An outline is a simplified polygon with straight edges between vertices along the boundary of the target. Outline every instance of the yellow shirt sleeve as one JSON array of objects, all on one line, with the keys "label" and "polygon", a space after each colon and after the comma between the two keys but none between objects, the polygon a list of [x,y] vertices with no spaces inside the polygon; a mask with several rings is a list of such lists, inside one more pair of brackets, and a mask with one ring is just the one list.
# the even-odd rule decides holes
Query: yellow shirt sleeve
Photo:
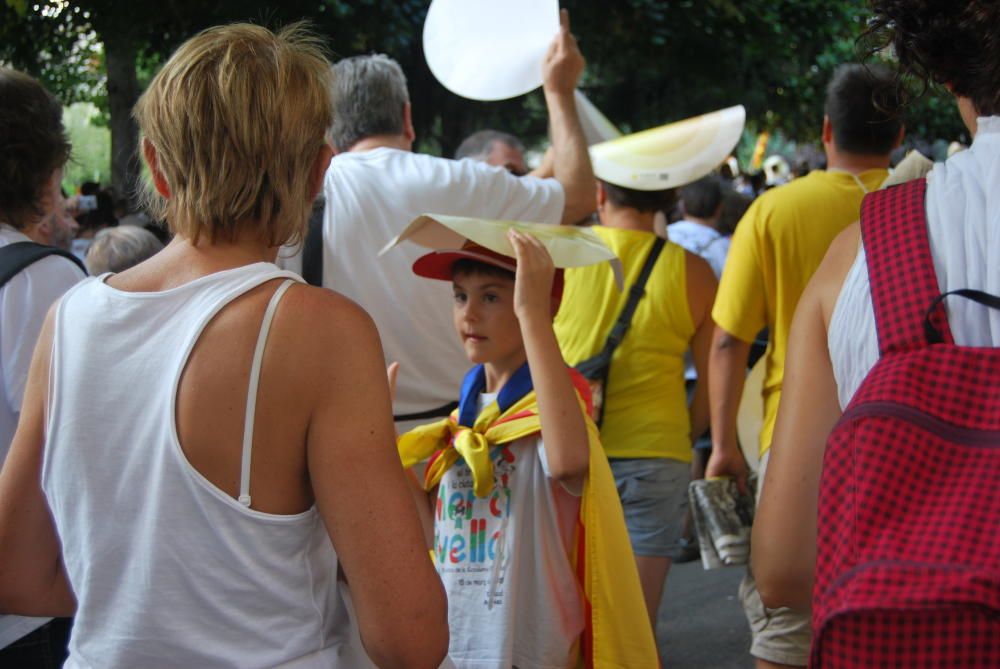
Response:
[{"label": "yellow shirt sleeve", "polygon": [[761,261],[762,227],[763,212],[759,199],[753,203],[737,226],[733,237],[713,308],[712,317],[716,324],[727,332],[746,342],[752,342],[757,334],[766,326],[766,291],[764,275]]}]

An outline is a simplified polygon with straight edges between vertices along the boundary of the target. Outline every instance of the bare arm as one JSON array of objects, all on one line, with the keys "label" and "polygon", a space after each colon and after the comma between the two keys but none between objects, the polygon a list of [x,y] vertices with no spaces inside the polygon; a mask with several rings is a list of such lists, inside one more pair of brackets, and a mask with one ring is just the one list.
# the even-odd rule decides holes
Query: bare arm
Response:
[{"label": "bare arm", "polygon": [[538,167],[531,171],[528,175],[538,178],[554,178],[554,152],[551,144],[546,150]]},{"label": "bare arm", "polygon": [[709,396],[712,437],[712,452],[706,468],[706,477],[733,476],[742,490],[746,490],[747,466],[738,445],[736,426],[737,413],[745,381],[747,364],[749,359],[750,343],[743,341],[715,325],[709,357]]},{"label": "bare arm", "polygon": [[584,67],[584,59],[570,30],[568,12],[562,10],[560,16],[560,30],[549,49],[543,64],[543,88],[549,113],[552,149],[552,174],[563,186],[565,201],[562,224],[575,224],[594,210],[594,177],[587,144],[578,116],[574,94],[575,88]]},{"label": "bare arm", "polygon": [[512,231],[509,235],[517,256],[517,269],[515,287],[515,312],[519,321],[539,407],[542,432],[550,475],[573,494],[581,495],[584,480],[589,470],[589,439],[582,410],[552,327],[552,306],[551,289],[554,272],[552,261],[545,248],[539,241],[529,235]]},{"label": "bare arm", "polygon": [[76,602],[64,570],[59,540],[41,485],[41,472],[45,435],[45,409],[55,306],[49,312],[34,351],[17,430],[0,477],[0,560],[0,611],[35,616],[69,616],[75,612]]},{"label": "bare arm", "polygon": [[834,241],[823,262],[800,299],[791,328],[784,374],[782,398],[778,414],[766,479],[753,529],[753,569],[762,600],[769,607],[785,606],[805,610],[810,607],[816,555],[818,494],[826,439],[841,413],[827,342],[829,316],[858,247],[858,228],[849,228]]},{"label": "bare arm", "polygon": [[302,370],[304,386],[315,388],[315,403],[310,420],[307,445],[308,469],[317,504],[352,589],[362,639],[369,656],[381,667],[438,667],[448,649],[447,603],[443,588],[428,556],[424,534],[395,446],[390,397],[377,330],[366,313],[342,298],[318,289],[301,288],[289,292],[287,299],[297,297],[296,324],[309,344],[305,351],[309,366]]},{"label": "bare arm", "polygon": [[717,287],[717,281],[711,267],[702,258],[686,252],[687,294],[689,307],[696,330],[690,344],[692,356],[698,379],[695,386],[695,391],[689,408],[692,442],[702,436],[709,427],[709,399],[708,395],[709,379],[708,360],[714,326],[711,313]]}]

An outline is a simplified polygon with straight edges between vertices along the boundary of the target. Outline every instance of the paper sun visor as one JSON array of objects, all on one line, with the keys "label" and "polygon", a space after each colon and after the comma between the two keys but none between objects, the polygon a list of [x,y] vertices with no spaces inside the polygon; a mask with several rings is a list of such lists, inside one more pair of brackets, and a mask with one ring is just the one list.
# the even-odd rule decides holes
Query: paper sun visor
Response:
[{"label": "paper sun visor", "polygon": [[580,119],[583,132],[589,146],[621,137],[622,133],[618,129],[581,91],[576,90],[575,95],[578,115]]},{"label": "paper sun visor", "polygon": [[379,252],[379,257],[406,240],[433,250],[460,249],[467,239],[496,252],[513,258],[515,253],[506,233],[512,228],[530,234],[543,243],[551,256],[556,267],[561,268],[580,267],[608,261],[611,265],[619,291],[623,288],[623,272],[620,260],[591,229],[581,227],[472,218],[431,214],[423,214],[415,219],[403,232],[394,238]]},{"label": "paper sun visor", "polygon": [[726,159],[740,141],[747,114],[742,105],[729,108],[607,141],[590,147],[590,154],[595,175],[602,180],[625,188],[648,191],[670,189],[690,183],[704,176]]},{"label": "paper sun visor", "polygon": [[432,73],[443,86],[457,95],[475,100],[490,101],[513,98],[539,87],[543,82],[542,66],[547,49],[559,30],[559,10],[557,0],[432,0],[424,25],[423,44],[426,61]]}]

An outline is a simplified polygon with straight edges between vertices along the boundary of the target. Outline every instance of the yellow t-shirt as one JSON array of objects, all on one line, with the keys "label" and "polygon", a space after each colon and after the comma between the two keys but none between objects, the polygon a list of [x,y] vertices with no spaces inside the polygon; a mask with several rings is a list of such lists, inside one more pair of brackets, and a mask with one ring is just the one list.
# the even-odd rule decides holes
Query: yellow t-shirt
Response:
[{"label": "yellow t-shirt", "polygon": [[[685,250],[669,241],[664,247],[647,282],[644,296],[639,302],[627,333],[613,356],[606,390],[601,440],[609,457],[628,458],[670,458],[686,462],[691,460],[690,427],[684,380],[684,355],[695,332],[686,293]],[[656,237],[649,232],[594,226],[594,230],[623,262],[626,291],[618,292],[611,269],[606,263],[567,270],[564,296],[554,327],[564,356],[569,364],[574,365],[598,353],[627,299],[627,289],[636,281]]]},{"label": "yellow t-shirt", "polygon": [[860,182],[847,172],[818,170],[788,184],[765,193],[754,201],[736,228],[718,290],[712,314],[717,325],[742,340],[750,341],[766,326],[771,334],[765,360],[766,371],[763,389],[764,419],[759,439],[760,455],[770,447],[779,403],[788,335],[798,300],[834,238],[846,227],[859,219],[861,201],[866,192],[877,190],[889,174],[884,169],[873,169],[858,175]]}]

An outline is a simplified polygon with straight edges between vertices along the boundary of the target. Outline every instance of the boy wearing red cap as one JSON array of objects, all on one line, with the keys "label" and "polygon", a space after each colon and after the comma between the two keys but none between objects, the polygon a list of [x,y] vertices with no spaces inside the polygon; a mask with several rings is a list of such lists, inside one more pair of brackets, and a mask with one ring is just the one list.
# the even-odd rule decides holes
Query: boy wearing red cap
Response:
[{"label": "boy wearing red cap", "polygon": [[[589,541],[584,536],[584,519],[593,517],[585,532],[598,531],[605,501],[592,502],[595,462],[602,462],[597,434],[577,387],[586,387],[586,382],[566,368],[551,325],[561,294],[562,281],[544,244],[534,237],[512,229],[507,235],[517,258],[510,258],[468,241],[458,250],[435,251],[418,259],[412,269],[420,276],[453,282],[454,325],[473,368],[463,380],[459,409],[449,418],[402,435],[398,445],[405,468],[429,457],[423,487],[429,494],[434,521],[434,559],[449,597],[450,658],[459,669],[573,667],[583,656],[588,666],[603,666],[603,655],[656,659],[652,636],[632,635],[621,651],[614,633],[592,634],[591,612],[599,595],[581,581],[596,580]],[[600,472],[613,494],[613,483],[605,462]],[[625,534],[619,506],[617,532]],[[629,574],[638,594],[638,576]]]}]

